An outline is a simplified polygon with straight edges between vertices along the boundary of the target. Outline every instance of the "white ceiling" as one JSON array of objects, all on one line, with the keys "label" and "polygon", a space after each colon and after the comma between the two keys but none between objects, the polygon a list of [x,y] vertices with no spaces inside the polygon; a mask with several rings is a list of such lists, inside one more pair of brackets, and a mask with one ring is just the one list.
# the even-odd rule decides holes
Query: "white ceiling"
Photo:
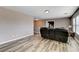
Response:
[{"label": "white ceiling", "polygon": [[[46,19],[50,19],[57,18],[70,17],[72,14],[73,16],[73,14],[77,9],[79,7],[75,6],[5,6],[7,7],[3,7],[5,8],[16,11],[29,15],[35,17],[33,18]],[[47,14],[43,11],[48,10],[49,10],[49,13]]]}]

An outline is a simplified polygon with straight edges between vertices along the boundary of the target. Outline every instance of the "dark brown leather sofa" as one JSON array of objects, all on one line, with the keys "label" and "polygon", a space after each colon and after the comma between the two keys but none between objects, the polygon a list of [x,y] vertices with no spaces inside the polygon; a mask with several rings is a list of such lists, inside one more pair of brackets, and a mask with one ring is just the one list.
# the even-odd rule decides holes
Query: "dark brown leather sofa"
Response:
[{"label": "dark brown leather sofa", "polygon": [[44,27],[43,26],[40,30],[41,36],[42,37],[46,39],[56,40],[57,41],[61,42],[66,43],[68,39],[68,31],[67,30],[58,28],[52,29]]}]

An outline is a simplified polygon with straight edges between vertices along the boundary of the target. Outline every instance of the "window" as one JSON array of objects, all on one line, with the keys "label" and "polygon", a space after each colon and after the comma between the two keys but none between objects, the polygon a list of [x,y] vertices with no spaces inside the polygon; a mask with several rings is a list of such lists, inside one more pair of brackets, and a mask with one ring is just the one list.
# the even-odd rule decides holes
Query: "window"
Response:
[{"label": "window", "polygon": [[79,34],[79,16],[77,16],[76,19],[76,33]]},{"label": "window", "polygon": [[76,27],[75,21],[76,21],[74,17],[73,20],[73,32],[77,32],[76,31],[75,25]]}]

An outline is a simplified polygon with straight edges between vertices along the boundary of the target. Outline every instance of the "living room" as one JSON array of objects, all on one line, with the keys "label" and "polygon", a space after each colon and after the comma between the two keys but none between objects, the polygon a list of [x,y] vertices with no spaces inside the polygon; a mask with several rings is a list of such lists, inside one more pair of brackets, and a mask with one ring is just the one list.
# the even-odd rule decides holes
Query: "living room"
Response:
[{"label": "living room", "polygon": [[[0,28],[1,31],[0,36],[1,34],[0,41],[0,52],[44,52],[42,51],[47,52],[60,52],[79,51],[78,45],[79,43],[79,39],[78,41],[79,37],[79,31],[78,31],[79,29],[77,25],[79,24],[79,22],[77,19],[76,21],[76,16],[78,20],[78,16],[79,12],[78,6],[20,6],[22,7],[15,6],[17,7],[11,6],[13,7],[9,6],[4,6],[6,7],[0,7],[0,25],[1,23]],[[43,34],[46,33],[44,34],[46,35],[42,35],[41,28],[47,28],[47,32],[45,29],[43,32]],[[48,22],[52,22],[53,25],[52,25]],[[48,29],[54,29],[56,30],[51,30],[51,31]],[[48,32],[52,33],[51,34],[51,37],[50,34]],[[55,32],[53,35],[52,32]],[[72,44],[74,41],[74,45]],[[67,35],[66,36],[66,37],[63,36]],[[46,32],[44,32],[45,30]],[[64,34],[65,33],[67,34]]]}]

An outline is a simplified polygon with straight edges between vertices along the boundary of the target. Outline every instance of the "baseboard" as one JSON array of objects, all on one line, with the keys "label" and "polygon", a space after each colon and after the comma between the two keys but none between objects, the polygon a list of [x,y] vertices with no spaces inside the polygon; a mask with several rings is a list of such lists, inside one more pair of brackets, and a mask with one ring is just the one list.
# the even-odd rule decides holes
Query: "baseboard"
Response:
[{"label": "baseboard", "polygon": [[29,36],[33,36],[33,34],[29,35],[22,36],[14,39],[12,39],[4,42],[0,42],[0,46],[1,45],[5,44],[9,42],[16,41]]}]

